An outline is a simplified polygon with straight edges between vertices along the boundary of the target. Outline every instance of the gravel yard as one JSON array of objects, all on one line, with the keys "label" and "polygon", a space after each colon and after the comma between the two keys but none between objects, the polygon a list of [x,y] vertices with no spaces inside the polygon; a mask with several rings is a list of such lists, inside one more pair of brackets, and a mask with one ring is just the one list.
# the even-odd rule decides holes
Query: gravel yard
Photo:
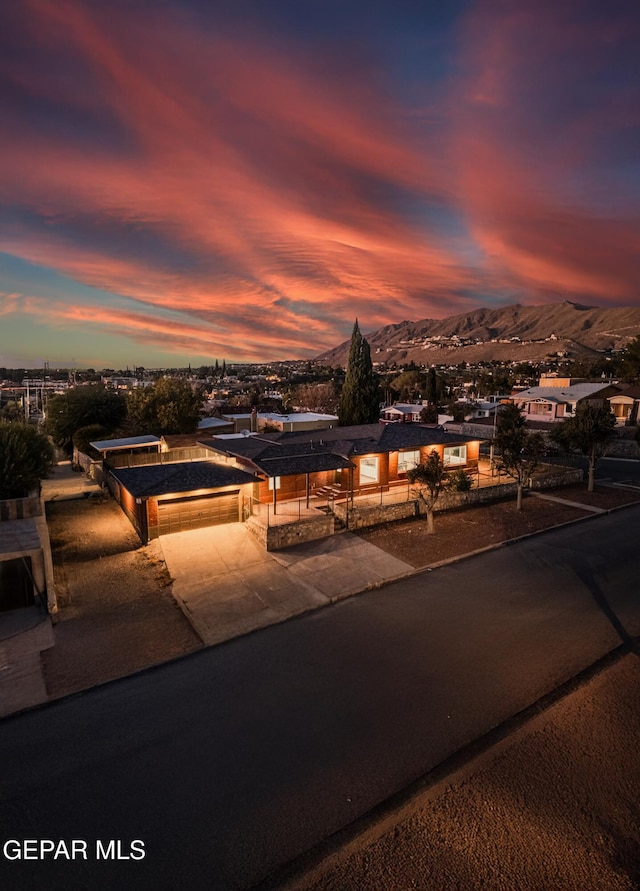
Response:
[{"label": "gravel yard", "polygon": [[[590,511],[532,496],[525,496],[522,511],[516,510],[515,499],[435,514],[435,535],[427,534],[425,517],[403,520],[358,532],[364,539],[417,568],[429,565],[527,534],[591,515]],[[640,493],[609,487],[598,488],[594,493],[588,493],[585,486],[570,486],[543,493],[570,501],[606,509],[640,501]]]},{"label": "gravel yard", "polygon": [[45,680],[49,697],[55,698],[91,687],[198,649],[203,645],[175,602],[170,589],[171,582],[156,544],[142,547],[127,519],[113,500],[83,499],[47,502],[47,511],[59,605],[59,611],[54,630],[55,646],[42,654]]}]

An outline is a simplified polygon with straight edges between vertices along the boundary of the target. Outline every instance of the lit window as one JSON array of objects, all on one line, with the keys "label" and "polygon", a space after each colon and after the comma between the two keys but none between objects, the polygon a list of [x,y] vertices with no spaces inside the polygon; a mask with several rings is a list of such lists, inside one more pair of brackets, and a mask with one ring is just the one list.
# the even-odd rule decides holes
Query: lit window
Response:
[{"label": "lit window", "polygon": [[399,453],[398,460],[398,473],[404,473],[416,467],[420,462],[420,450],[407,450]]},{"label": "lit window", "polygon": [[463,465],[467,463],[467,445],[459,445],[461,446],[447,447],[444,448],[444,457],[443,462],[445,466]]},{"label": "lit window", "polygon": [[379,478],[379,457],[369,457],[361,459],[359,466],[359,479],[361,485],[377,483]]}]

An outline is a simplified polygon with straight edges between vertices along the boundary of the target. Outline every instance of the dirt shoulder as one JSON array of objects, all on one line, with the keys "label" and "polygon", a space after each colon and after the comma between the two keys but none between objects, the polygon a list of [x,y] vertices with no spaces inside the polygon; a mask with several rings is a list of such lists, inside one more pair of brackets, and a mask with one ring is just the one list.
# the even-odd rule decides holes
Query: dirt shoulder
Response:
[{"label": "dirt shoulder", "polygon": [[594,493],[588,493],[585,486],[570,486],[547,491],[543,494],[586,505],[585,509],[529,495],[524,498],[523,510],[517,511],[514,499],[435,514],[435,535],[427,535],[425,518],[414,518],[387,524],[356,533],[367,541],[417,568],[427,566],[525,535],[540,531],[591,515],[590,507],[608,510],[640,501],[640,493],[611,487],[598,487]]},{"label": "dirt shoulder", "polygon": [[382,818],[307,873],[279,886],[294,891],[379,891],[383,889],[417,889],[445,891],[475,891],[481,887],[495,891],[564,891],[583,888],[592,891],[635,891],[640,880],[640,826],[637,803],[640,793],[640,770],[636,745],[640,730],[640,662],[636,655],[628,655],[521,728],[515,735],[455,775],[415,797],[398,812]]},{"label": "dirt shoulder", "polygon": [[82,690],[198,649],[202,644],[172,597],[169,577],[159,551],[153,544],[142,547],[127,519],[114,501],[84,499],[47,503],[47,518],[51,540],[59,608],[54,628],[55,646],[41,654],[48,696],[54,698]]}]

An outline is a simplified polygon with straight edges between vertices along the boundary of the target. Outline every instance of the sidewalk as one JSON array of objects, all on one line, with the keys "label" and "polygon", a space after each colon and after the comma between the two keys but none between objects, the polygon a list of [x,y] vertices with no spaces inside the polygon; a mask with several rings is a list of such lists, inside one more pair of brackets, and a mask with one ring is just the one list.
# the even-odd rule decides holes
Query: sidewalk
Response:
[{"label": "sidewalk", "polygon": [[47,693],[42,670],[41,652],[54,645],[54,634],[49,616],[38,605],[24,609],[18,609],[3,614],[0,623],[0,672],[3,680],[0,686],[0,718],[19,710],[47,701]]},{"label": "sidewalk", "polygon": [[537,491],[531,491],[527,494],[540,499],[545,500],[591,512],[598,514],[601,513],[606,513],[606,509],[566,499],[560,497],[542,493]]},{"label": "sidewalk", "polygon": [[55,465],[49,478],[42,480],[42,494],[44,502],[78,499],[100,494],[102,490],[98,483],[88,478],[85,473],[73,470],[70,461],[65,461]]},{"label": "sidewalk", "polygon": [[174,596],[205,645],[212,645],[328,604],[411,571],[411,566],[350,533],[342,533],[331,538],[298,546],[274,553],[265,552],[243,524],[230,524],[163,536],[159,541],[171,578]]}]

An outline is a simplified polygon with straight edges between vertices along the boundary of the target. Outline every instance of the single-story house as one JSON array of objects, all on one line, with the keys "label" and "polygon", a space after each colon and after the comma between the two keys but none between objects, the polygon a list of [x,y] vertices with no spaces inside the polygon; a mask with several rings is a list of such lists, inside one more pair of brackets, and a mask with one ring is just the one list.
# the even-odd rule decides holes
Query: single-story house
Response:
[{"label": "single-story house", "polygon": [[421,423],[421,414],[427,403],[418,402],[420,403],[395,403],[382,409],[381,414],[381,420],[390,423]]},{"label": "single-story house", "polygon": [[330,488],[335,495],[354,493],[381,487],[386,488],[407,479],[407,471],[423,461],[434,449],[447,467],[469,469],[477,467],[480,441],[476,438],[447,433],[440,429],[416,425],[381,424],[380,423],[301,433],[276,433],[258,436],[204,440],[200,443],[218,457],[256,474],[253,498],[264,503],[307,497],[322,489]]},{"label": "single-story house", "polygon": [[146,452],[158,453],[162,445],[161,439],[154,435],[148,434],[140,436],[90,442],[90,445],[97,451],[101,453],[103,460],[107,460],[112,453],[127,454],[141,453]]},{"label": "single-story house", "polygon": [[557,422],[573,416],[579,405],[588,404],[598,406],[606,405],[609,398],[618,394],[621,388],[614,385],[599,383],[578,383],[566,387],[558,386],[536,386],[523,391],[512,393],[512,399],[515,404],[522,408],[527,419],[551,422]]},{"label": "single-story house", "polygon": [[243,521],[249,509],[254,477],[250,472],[209,460],[139,466],[124,468],[107,467],[107,485],[138,534],[143,543],[165,534],[220,524]]},{"label": "single-story house", "polygon": [[39,605],[45,612],[57,610],[49,537],[46,521],[39,495],[0,501],[0,613]]},{"label": "single-story house", "polygon": [[607,398],[618,425],[637,425],[640,414],[640,386],[631,386],[614,395]]},{"label": "single-story house", "polygon": [[224,420],[233,424],[233,432],[238,433],[243,431],[260,432],[266,429],[287,432],[326,429],[337,426],[339,418],[335,415],[315,412],[295,412],[287,414],[283,414],[276,412],[260,412],[255,410],[249,413],[229,413],[222,416]]},{"label": "single-story house", "polygon": [[158,454],[158,463],[124,467],[105,462],[105,482],[144,543],[165,534],[214,525],[243,521],[251,514],[253,502],[274,503],[318,495],[365,494],[375,489],[385,490],[406,480],[408,471],[435,450],[447,467],[473,469],[478,465],[479,439],[417,425],[377,424],[312,431],[212,437],[201,440],[199,446],[210,459],[159,463],[163,453]]},{"label": "single-story house", "polygon": [[197,427],[200,434],[204,432],[208,434],[229,433],[234,432],[234,425],[233,421],[215,417],[206,417],[199,420]]}]

